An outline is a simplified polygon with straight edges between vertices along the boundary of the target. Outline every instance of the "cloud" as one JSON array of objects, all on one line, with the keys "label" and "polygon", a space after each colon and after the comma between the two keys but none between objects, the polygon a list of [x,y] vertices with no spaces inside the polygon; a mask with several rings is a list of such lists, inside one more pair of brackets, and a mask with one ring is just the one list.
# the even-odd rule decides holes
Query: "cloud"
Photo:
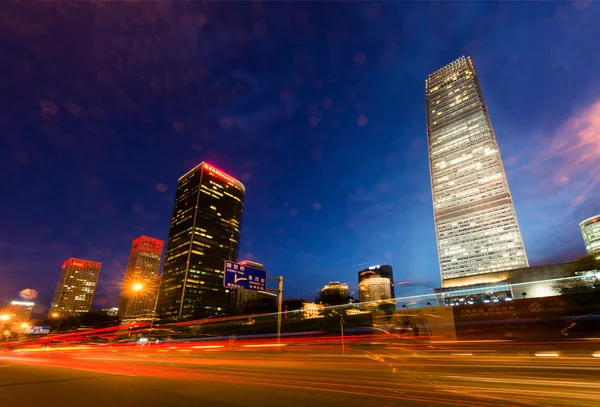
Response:
[{"label": "cloud", "polygon": [[584,202],[600,181],[600,122],[600,99],[590,105],[576,112],[564,123],[559,128],[542,154],[542,158],[545,162],[554,164],[553,172],[551,178],[556,186],[562,186],[571,185],[573,199],[570,204],[577,206]]}]

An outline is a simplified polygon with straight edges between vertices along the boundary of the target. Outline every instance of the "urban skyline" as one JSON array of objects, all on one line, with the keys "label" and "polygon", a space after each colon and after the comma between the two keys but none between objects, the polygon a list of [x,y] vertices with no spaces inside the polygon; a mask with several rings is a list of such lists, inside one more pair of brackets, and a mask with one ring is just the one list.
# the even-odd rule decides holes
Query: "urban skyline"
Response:
[{"label": "urban skyline", "polygon": [[[18,298],[20,290],[34,287],[40,295],[31,301],[49,306],[61,261],[73,255],[104,262],[94,307],[105,307],[117,302],[131,241],[141,233],[166,239],[176,178],[204,159],[241,180],[248,188],[245,212],[254,214],[245,218],[239,256],[261,260],[271,272],[286,270],[286,295],[313,298],[321,285],[333,279],[354,283],[357,268],[384,262],[402,269],[402,280],[411,281],[415,293],[439,284],[424,127],[423,82],[427,74],[463,54],[472,56],[492,116],[530,263],[538,264],[548,258],[584,254],[578,222],[600,212],[595,185],[596,165],[587,158],[598,146],[583,130],[595,128],[597,93],[593,36],[569,28],[590,26],[591,10],[562,10],[554,20],[554,5],[536,5],[538,12],[506,5],[509,23],[484,13],[490,5],[478,5],[471,15],[452,8],[463,23],[475,17],[485,32],[452,29],[454,22],[444,21],[445,29],[453,33],[443,45],[424,27],[409,27],[410,45],[400,41],[407,35],[390,16],[428,17],[430,10],[407,12],[401,5],[388,4],[376,25],[369,23],[346,39],[332,36],[341,53],[329,54],[327,31],[316,31],[317,40],[294,42],[307,31],[293,24],[293,32],[231,48],[234,55],[250,54],[235,63],[235,71],[209,49],[209,59],[193,49],[186,67],[200,61],[215,61],[202,71],[214,76],[211,93],[197,98],[214,102],[210,111],[188,102],[198,100],[154,89],[113,69],[106,73],[113,83],[122,83],[119,98],[104,102],[83,98],[69,82],[56,87],[48,80],[51,93],[36,93],[26,82],[12,81],[24,101],[10,115],[14,137],[7,139],[6,186],[17,191],[4,199],[5,227],[15,236],[3,236],[2,298]],[[76,83],[101,74],[72,56],[61,66],[50,51],[39,66],[39,79],[52,77],[51,66]],[[46,196],[44,211],[27,213],[21,205],[33,196]],[[283,51],[276,67],[262,64],[274,48]],[[306,6],[309,20],[334,8],[331,4],[322,9]],[[46,39],[31,34],[37,49],[46,49]],[[221,36],[214,43],[227,48],[228,36]],[[273,18],[264,20],[268,33],[273,31]],[[359,38],[369,38],[369,48],[361,45]],[[403,284],[400,293],[409,292],[410,284]],[[526,27],[528,42],[519,41]],[[182,44],[171,37],[165,43]],[[27,194],[20,185],[32,185]],[[85,94],[100,94],[96,87]]]}]

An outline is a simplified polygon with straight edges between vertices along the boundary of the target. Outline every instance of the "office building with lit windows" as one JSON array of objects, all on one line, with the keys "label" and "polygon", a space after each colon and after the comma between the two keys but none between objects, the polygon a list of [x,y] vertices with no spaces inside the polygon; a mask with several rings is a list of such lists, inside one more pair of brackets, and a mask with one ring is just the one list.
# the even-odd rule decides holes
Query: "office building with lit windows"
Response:
[{"label": "office building with lit windows", "polygon": [[133,240],[125,275],[120,298],[118,315],[123,318],[129,318],[146,316],[147,317],[152,316],[159,286],[159,271],[164,241],[146,236],[141,236]]},{"label": "office building with lit windows", "polygon": [[71,258],[63,263],[60,276],[49,312],[49,317],[62,317],[82,314],[90,311],[102,263],[88,260]]},{"label": "office building with lit windows", "polygon": [[585,243],[588,254],[600,254],[600,215],[596,215],[585,220],[580,223],[581,232]]},{"label": "office building with lit windows", "polygon": [[428,142],[435,225],[442,286],[449,279],[527,267],[528,262],[512,199],[496,139],[474,66],[470,57],[462,57],[431,74],[425,82]]},{"label": "office building with lit windows", "polygon": [[348,286],[346,283],[341,283],[338,281],[333,281],[323,287],[321,291],[319,299],[320,303],[327,305],[337,305],[348,304],[350,301]]},{"label": "office building with lit windows", "polygon": [[377,301],[395,298],[393,271],[391,265],[376,265],[358,272],[358,283],[359,297],[361,304],[361,308],[366,309],[377,306]]},{"label": "office building with lit windows", "polygon": [[178,182],[166,251],[159,296],[157,313],[162,316],[180,319],[191,316],[201,317],[225,313],[232,302],[231,292],[223,286],[225,260],[236,261],[238,254],[245,189],[242,183],[230,176],[203,162],[181,177]]},{"label": "office building with lit windows", "polygon": [[29,321],[31,316],[34,305],[34,302],[22,301],[12,301],[10,305],[4,313],[5,313],[11,316],[11,321],[16,322],[25,323]]}]

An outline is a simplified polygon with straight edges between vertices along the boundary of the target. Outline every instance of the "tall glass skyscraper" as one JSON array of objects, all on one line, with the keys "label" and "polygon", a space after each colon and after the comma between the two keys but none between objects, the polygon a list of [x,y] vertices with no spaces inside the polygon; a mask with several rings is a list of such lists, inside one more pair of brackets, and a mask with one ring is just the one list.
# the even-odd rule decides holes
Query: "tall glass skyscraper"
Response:
[{"label": "tall glass skyscraper", "polygon": [[159,281],[159,273],[164,241],[146,236],[141,236],[133,240],[124,280],[119,304],[118,315],[124,318],[128,318],[142,316],[150,316],[153,314],[156,297],[158,295]]},{"label": "tall glass skyscraper", "polygon": [[201,317],[224,313],[230,305],[230,291],[223,286],[225,260],[236,261],[238,254],[245,188],[241,182],[203,162],[181,177],[178,182],[166,251],[158,303],[158,315],[180,319],[191,315]]},{"label": "tall glass skyscraper", "polygon": [[438,253],[442,283],[449,279],[529,266],[513,203],[496,139],[471,57],[462,57],[431,74],[425,82],[429,157]]}]

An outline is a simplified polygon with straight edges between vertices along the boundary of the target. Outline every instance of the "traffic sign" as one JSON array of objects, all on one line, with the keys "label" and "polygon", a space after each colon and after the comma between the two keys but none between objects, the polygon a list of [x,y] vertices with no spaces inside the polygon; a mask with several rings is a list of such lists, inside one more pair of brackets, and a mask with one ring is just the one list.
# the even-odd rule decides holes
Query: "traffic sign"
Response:
[{"label": "traffic sign", "polygon": [[50,330],[50,326],[29,326],[31,327],[27,327],[25,333],[28,334],[40,335],[41,334],[49,334]]},{"label": "traffic sign", "polygon": [[242,264],[225,260],[224,286],[230,288],[240,288],[265,291],[266,289],[266,282],[267,278],[266,274],[266,270],[253,267],[247,265],[242,262]]}]

